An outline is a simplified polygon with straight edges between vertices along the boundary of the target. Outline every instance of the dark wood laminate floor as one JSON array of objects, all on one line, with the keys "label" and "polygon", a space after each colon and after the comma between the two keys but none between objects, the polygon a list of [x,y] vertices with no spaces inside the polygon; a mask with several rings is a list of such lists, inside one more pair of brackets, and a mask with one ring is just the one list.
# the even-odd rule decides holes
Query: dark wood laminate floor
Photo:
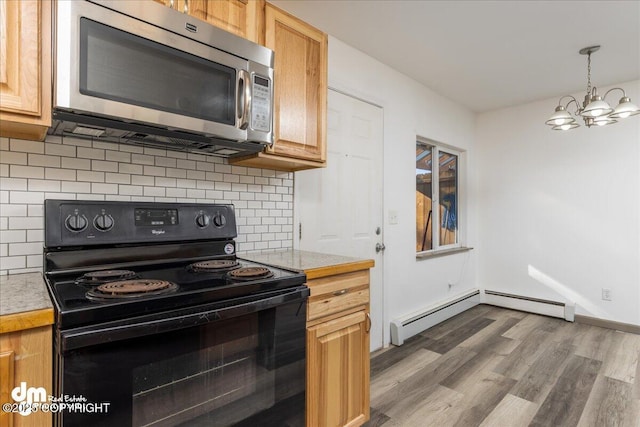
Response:
[{"label": "dark wood laminate floor", "polygon": [[475,426],[516,427],[521,426],[578,427],[640,427],[640,335],[632,334],[485,305],[479,305],[406,341],[404,345],[387,349],[375,354],[371,361],[371,419],[365,426],[395,426],[416,427]]}]

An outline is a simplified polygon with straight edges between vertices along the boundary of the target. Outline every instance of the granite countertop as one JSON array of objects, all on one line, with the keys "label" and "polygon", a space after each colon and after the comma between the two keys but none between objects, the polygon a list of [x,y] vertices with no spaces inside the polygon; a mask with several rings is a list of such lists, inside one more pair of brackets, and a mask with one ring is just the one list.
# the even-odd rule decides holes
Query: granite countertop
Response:
[{"label": "granite countertop", "polygon": [[374,261],[370,259],[362,259],[337,255],[297,250],[278,250],[274,251],[268,251],[239,255],[239,257],[258,262],[284,268],[305,272],[308,279],[323,277],[330,275],[351,272],[370,268],[374,266]]},{"label": "granite countertop", "polygon": [[53,323],[53,306],[48,293],[41,273],[26,273],[20,274],[0,276],[0,319],[2,323],[0,327],[0,332],[6,332],[44,325]]}]

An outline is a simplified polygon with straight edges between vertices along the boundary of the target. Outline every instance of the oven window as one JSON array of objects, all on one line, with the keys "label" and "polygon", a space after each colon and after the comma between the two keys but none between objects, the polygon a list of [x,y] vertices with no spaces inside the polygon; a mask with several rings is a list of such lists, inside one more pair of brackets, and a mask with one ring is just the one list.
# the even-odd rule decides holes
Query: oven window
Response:
[{"label": "oven window", "polygon": [[73,426],[190,426],[276,426],[304,424],[305,370],[305,315],[304,303],[296,302],[231,319],[165,333],[111,343],[106,343],[68,352],[59,357],[58,366],[63,367],[57,393],[69,396],[81,396],[89,402],[109,402],[109,413],[64,412],[56,425]]},{"label": "oven window", "polygon": [[80,92],[86,95],[183,115],[225,124],[235,125],[235,88],[236,74],[234,69],[204,59],[85,18],[80,19]]}]

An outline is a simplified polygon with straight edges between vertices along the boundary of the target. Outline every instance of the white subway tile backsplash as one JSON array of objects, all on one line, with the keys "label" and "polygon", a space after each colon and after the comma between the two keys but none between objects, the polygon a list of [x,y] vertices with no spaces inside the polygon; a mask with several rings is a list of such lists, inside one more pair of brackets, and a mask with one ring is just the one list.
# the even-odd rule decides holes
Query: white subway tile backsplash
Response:
[{"label": "white subway tile backsplash", "polygon": [[105,176],[105,182],[109,183],[124,184],[131,184],[131,175],[127,174],[115,173],[106,173]]},{"label": "white subway tile backsplash", "polygon": [[215,164],[202,161],[198,161],[197,163],[196,161],[196,169],[200,171],[213,172],[215,171]]},{"label": "white subway tile backsplash", "polygon": [[45,155],[54,155],[68,157],[76,157],[77,154],[75,146],[65,145],[60,144],[47,143],[45,146]]},{"label": "white subway tile backsplash", "polygon": [[38,251],[42,251],[42,242],[18,243],[13,243],[9,242],[9,256],[16,256],[34,254],[38,252]]},{"label": "white subway tile backsplash", "polygon": [[50,180],[72,181],[76,181],[77,177],[76,170],[69,169],[45,168],[45,179]]},{"label": "white subway tile backsplash", "polygon": [[113,162],[98,160],[92,160],[91,163],[91,168],[93,171],[114,172],[118,172],[118,164]]},{"label": "white subway tile backsplash", "polygon": [[12,205],[14,203],[21,204],[30,204],[43,203],[45,197],[45,193],[40,191],[11,191],[9,195],[9,201]]},{"label": "white subway tile backsplash", "polygon": [[178,178],[187,178],[187,171],[182,169],[171,168],[167,168],[166,171],[166,175],[167,177]]},{"label": "white subway tile backsplash", "polygon": [[30,166],[42,166],[56,168],[60,168],[60,157],[58,156],[47,155],[41,154],[37,154],[29,153],[28,161]]},{"label": "white subway tile backsplash", "polygon": [[43,257],[38,255],[27,255],[26,260],[27,258],[27,268],[41,268],[43,265]]},{"label": "white subway tile backsplash", "polygon": [[182,188],[167,188],[166,191],[166,196],[169,197],[178,198],[182,198],[186,197],[186,189]]},{"label": "white subway tile backsplash", "polygon": [[44,154],[44,143],[40,141],[35,141],[16,139],[10,139],[9,147],[10,151],[16,152],[37,153]]},{"label": "white subway tile backsplash", "polygon": [[26,230],[4,230],[0,232],[0,242],[9,244],[18,243],[22,243],[26,242]]},{"label": "white subway tile backsplash", "polygon": [[43,202],[45,198],[60,199],[175,202],[231,203],[235,205],[239,235],[237,239],[240,251],[249,251],[292,247],[293,225],[293,174],[230,165],[222,158],[191,153],[176,152],[67,137],[49,136],[45,142],[0,138],[0,240],[0,274],[35,271],[42,268],[43,214]]},{"label": "white subway tile backsplash", "polygon": [[132,196],[139,196],[143,194],[143,188],[142,186],[134,185],[119,185],[119,194],[121,195]]},{"label": "white subway tile backsplash", "polygon": [[29,178],[44,179],[44,173],[45,169],[43,167],[39,167],[16,165],[10,165],[10,176],[14,178]]},{"label": "white subway tile backsplash", "polygon": [[30,204],[32,205],[28,205],[28,216],[33,217],[42,217],[43,215],[44,210],[44,206],[40,204]]},{"label": "white subway tile backsplash", "polygon": [[17,216],[27,216],[27,205],[15,204],[5,204],[0,207],[0,216],[4,217]]},{"label": "white subway tile backsplash", "polygon": [[131,162],[131,154],[126,152],[120,151],[107,150],[105,153],[105,160],[110,161],[129,163]]},{"label": "white subway tile backsplash", "polygon": [[188,179],[197,180],[205,180],[206,178],[206,172],[202,171],[191,170],[187,170],[187,177]]},{"label": "white subway tile backsplash", "polygon": [[0,163],[14,165],[28,165],[28,157],[27,153],[23,153],[7,151],[0,151]]},{"label": "white subway tile backsplash", "polygon": [[24,178],[12,178],[2,177],[0,180],[0,188],[3,190],[28,190],[28,180]]},{"label": "white subway tile backsplash", "polygon": [[82,147],[77,147],[77,157],[79,158],[99,160],[105,160],[105,150],[101,149]]},{"label": "white subway tile backsplash", "polygon": [[118,171],[119,173],[128,174],[136,174],[141,175],[143,172],[143,166],[141,165],[125,163],[119,163],[118,166]]},{"label": "white subway tile backsplash", "polygon": [[95,194],[117,194],[119,193],[119,189],[118,184],[95,183],[91,183],[91,192]]},{"label": "white subway tile backsplash", "polygon": [[28,190],[31,191],[59,192],[61,189],[61,181],[51,180],[46,180],[28,179]]},{"label": "white subway tile backsplash", "polygon": [[26,256],[4,256],[0,261],[0,270],[10,271],[16,269],[22,269],[26,268]]},{"label": "white subway tile backsplash", "polygon": [[83,182],[105,182],[105,172],[88,171],[80,170],[77,173],[77,180]]},{"label": "white subway tile backsplash", "polygon": [[141,154],[132,154],[131,158],[131,162],[135,164],[148,165],[154,165],[155,163],[155,158],[152,156]]},{"label": "white subway tile backsplash", "polygon": [[140,154],[144,153],[144,148],[139,146],[129,145],[125,144],[121,144],[119,147],[119,151]]},{"label": "white subway tile backsplash", "polygon": [[153,186],[155,183],[155,178],[151,176],[137,175],[131,177],[131,184],[134,185],[140,185]]},{"label": "white subway tile backsplash", "polygon": [[38,230],[26,230],[27,236],[27,242],[39,242],[41,245],[44,240],[44,232],[43,228]]},{"label": "white subway tile backsplash", "polygon": [[166,193],[165,188],[161,187],[143,187],[143,195],[145,196],[160,197],[165,197]]},{"label": "white subway tile backsplash", "polygon": [[62,191],[66,193],[91,193],[91,184],[87,182],[72,182],[62,181]]},{"label": "white subway tile backsplash", "polygon": [[61,167],[65,169],[76,170],[91,170],[91,159],[82,159],[67,157],[61,157]]},{"label": "white subway tile backsplash", "polygon": [[8,222],[8,229],[13,230],[19,230],[42,229],[43,227],[43,217],[9,217]]}]

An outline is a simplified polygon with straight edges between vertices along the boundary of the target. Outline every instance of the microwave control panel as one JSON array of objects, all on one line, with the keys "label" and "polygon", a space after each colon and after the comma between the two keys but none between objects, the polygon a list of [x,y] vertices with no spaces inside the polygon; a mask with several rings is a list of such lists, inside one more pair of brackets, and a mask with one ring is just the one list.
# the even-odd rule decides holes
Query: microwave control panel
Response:
[{"label": "microwave control panel", "polygon": [[271,93],[270,80],[256,75],[253,76],[252,89],[253,95],[252,99],[251,120],[251,128],[258,131],[270,132],[271,128]]}]

